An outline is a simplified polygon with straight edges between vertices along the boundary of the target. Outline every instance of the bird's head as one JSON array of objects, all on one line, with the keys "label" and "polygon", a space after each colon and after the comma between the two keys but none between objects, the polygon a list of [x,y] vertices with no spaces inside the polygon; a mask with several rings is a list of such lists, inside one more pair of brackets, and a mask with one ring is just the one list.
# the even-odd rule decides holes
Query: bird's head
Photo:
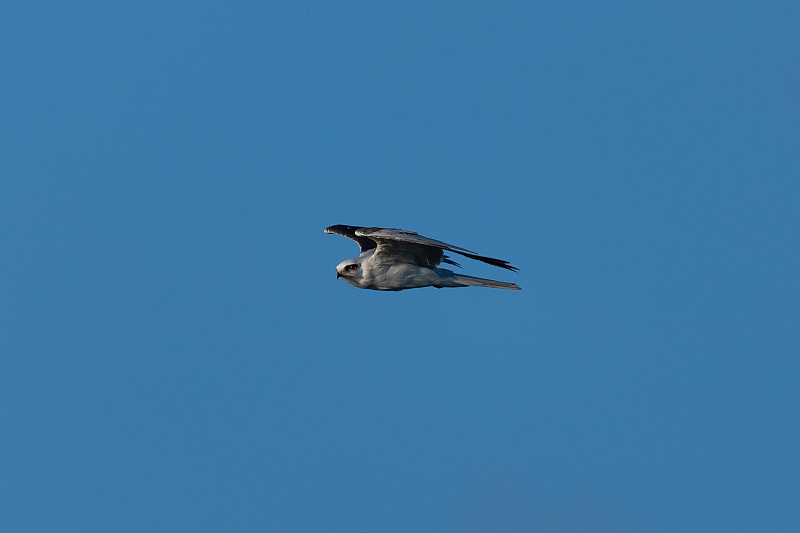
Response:
[{"label": "bird's head", "polygon": [[354,285],[359,286],[358,280],[362,277],[362,267],[360,258],[356,258],[352,259],[349,259],[342,262],[336,267],[337,273],[337,279],[342,278],[347,282]]}]

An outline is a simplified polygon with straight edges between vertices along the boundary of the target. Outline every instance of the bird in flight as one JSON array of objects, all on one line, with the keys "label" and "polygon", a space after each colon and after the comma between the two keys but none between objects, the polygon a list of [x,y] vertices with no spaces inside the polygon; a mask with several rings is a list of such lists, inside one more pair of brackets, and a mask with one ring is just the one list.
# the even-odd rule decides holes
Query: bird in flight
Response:
[{"label": "bird in flight", "polygon": [[520,290],[516,284],[469,276],[438,267],[442,262],[461,267],[444,254],[444,250],[452,252],[499,267],[514,271],[518,270],[506,261],[478,255],[471,251],[422,236],[414,232],[397,229],[340,225],[334,225],[324,229],[325,233],[341,235],[357,242],[361,252],[358,257],[341,262],[337,267],[337,277],[358,288],[396,291],[413,288],[432,286],[437,288],[475,286]]}]

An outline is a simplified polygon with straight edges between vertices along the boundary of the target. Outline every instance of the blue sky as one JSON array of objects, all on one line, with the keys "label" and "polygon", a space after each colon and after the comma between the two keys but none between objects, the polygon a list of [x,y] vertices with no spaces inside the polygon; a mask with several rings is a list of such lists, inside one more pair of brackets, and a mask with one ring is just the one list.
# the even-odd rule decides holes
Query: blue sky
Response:
[{"label": "blue sky", "polygon": [[[800,530],[800,333],[800,73],[800,10],[796,2],[486,2],[88,3],[26,2],[2,7],[0,238],[0,352],[0,520],[5,531],[458,531],[558,532],[793,531]],[[335,279],[334,265],[357,254],[354,243],[321,231],[336,223],[400,227],[513,262],[519,274],[464,260],[465,273],[517,282],[525,290],[423,289],[393,293],[358,290]]]}]

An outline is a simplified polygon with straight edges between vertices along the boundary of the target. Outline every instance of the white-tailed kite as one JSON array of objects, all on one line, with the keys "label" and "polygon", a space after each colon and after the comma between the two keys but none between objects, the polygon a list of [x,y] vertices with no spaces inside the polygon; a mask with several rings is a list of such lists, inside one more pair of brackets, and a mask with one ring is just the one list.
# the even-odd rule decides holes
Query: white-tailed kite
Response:
[{"label": "white-tailed kite", "polygon": [[397,229],[340,225],[335,225],[325,228],[325,233],[342,235],[359,243],[361,253],[359,257],[343,261],[337,267],[337,277],[358,288],[396,291],[413,288],[432,286],[437,288],[450,287],[478,286],[504,289],[521,290],[516,284],[463,275],[437,266],[442,262],[461,267],[443,254],[445,250],[512,271],[518,270],[506,261],[478,255],[471,251],[422,236],[414,232]]}]

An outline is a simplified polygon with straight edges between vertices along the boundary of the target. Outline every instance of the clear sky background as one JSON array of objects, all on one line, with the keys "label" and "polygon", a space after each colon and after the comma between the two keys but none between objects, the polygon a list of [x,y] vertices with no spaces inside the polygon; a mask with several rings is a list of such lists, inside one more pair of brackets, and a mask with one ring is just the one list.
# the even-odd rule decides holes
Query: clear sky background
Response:
[{"label": "clear sky background", "polygon": [[[139,2],[32,2],[9,2],[0,11],[0,154],[0,530],[12,532],[160,531],[549,532],[800,532],[800,5],[796,1],[750,2]],[[519,283],[524,291],[428,288],[395,293],[359,290],[335,279],[335,264],[358,253],[355,243],[321,231],[336,223],[400,227],[513,262],[516,274],[464,259],[464,272]]]}]

